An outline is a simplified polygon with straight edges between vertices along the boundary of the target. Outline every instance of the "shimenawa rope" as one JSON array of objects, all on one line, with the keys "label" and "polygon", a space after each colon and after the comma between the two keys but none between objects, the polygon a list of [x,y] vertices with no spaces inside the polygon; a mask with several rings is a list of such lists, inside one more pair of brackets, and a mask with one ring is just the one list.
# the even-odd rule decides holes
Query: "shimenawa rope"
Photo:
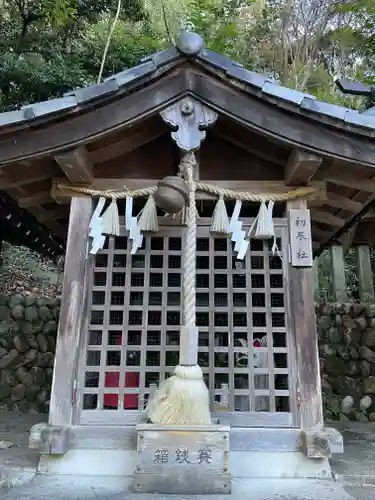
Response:
[{"label": "shimenawa rope", "polygon": [[[206,192],[220,197],[221,196],[228,199],[254,202],[271,201],[284,201],[306,197],[316,192],[316,187],[303,187],[283,193],[263,193],[257,194],[246,192],[239,192],[223,188],[202,182],[195,182],[195,190]],[[117,200],[129,197],[146,197],[157,192],[157,186],[153,186],[132,191],[124,189],[124,191],[106,190],[103,191],[79,186],[72,186],[61,184],[57,184],[57,189],[63,192],[79,193],[95,197],[103,197]]]}]

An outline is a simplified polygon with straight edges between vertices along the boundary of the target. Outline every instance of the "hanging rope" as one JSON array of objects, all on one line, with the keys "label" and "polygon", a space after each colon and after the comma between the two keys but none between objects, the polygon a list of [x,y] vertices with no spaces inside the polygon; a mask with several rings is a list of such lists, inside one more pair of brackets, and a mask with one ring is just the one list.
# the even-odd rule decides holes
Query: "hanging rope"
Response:
[{"label": "hanging rope", "polygon": [[184,302],[184,325],[190,327],[194,327],[196,318],[196,218],[195,183],[193,179],[193,170],[196,164],[194,153],[191,153],[184,156],[180,164],[180,172],[184,175],[187,185],[189,194],[186,220],[187,226],[184,256],[183,280]]},{"label": "hanging rope", "polygon": [[284,193],[277,193],[279,194],[272,193],[254,194],[246,192],[238,192],[202,182],[196,182],[196,189],[217,196],[234,200],[259,202],[266,201],[285,201],[296,198],[305,197],[315,192],[317,188],[311,187],[302,187],[295,190]]},{"label": "hanging rope", "polygon": [[[254,202],[271,201],[284,201],[306,197],[316,192],[318,188],[312,187],[302,187],[295,190],[282,193],[265,193],[255,194],[247,192],[238,192],[202,182],[196,182],[194,190],[197,190],[228,199]],[[128,190],[121,191],[107,190],[103,191],[94,189],[77,186],[72,186],[61,184],[57,184],[57,189],[63,192],[79,193],[95,197],[102,197],[114,199],[123,199],[129,197],[147,197],[157,191],[157,186],[153,186],[132,191]]]},{"label": "hanging rope", "polygon": [[147,197],[157,191],[157,186],[148,187],[132,191],[128,190],[121,191],[107,190],[103,191],[79,186],[72,186],[61,184],[57,184],[57,189],[63,192],[71,192],[78,193],[94,197],[101,197],[115,199],[124,199],[128,197],[136,198],[137,197]]}]

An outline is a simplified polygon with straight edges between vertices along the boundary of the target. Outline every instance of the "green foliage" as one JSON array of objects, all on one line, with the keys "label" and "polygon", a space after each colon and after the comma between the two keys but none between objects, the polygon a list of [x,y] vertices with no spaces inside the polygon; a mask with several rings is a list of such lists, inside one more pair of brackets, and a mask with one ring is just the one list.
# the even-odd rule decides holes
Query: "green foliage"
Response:
[{"label": "green foliage", "polygon": [[[119,21],[117,25],[112,37],[111,42],[107,56],[104,76],[118,72],[124,69],[138,64],[139,60],[145,56],[165,48],[166,44],[159,40],[149,23],[134,23]],[[109,24],[108,19],[89,27],[88,28],[80,48],[79,57],[83,71],[90,75],[97,75],[99,71],[102,55],[103,48],[105,44],[109,28]]]},{"label": "green foliage", "polygon": [[[275,78],[285,85],[312,93],[320,99],[357,108],[365,106],[361,99],[342,96],[335,87],[334,78],[340,75],[374,84],[374,63],[375,43],[374,39],[375,13],[374,0],[358,0],[307,2],[303,0],[179,0],[123,0],[120,18],[112,37],[104,69],[104,77],[138,63],[140,58],[173,43],[183,25],[189,24],[205,38],[208,48],[232,58],[249,68]],[[95,82],[98,75],[103,52],[118,0],[3,0],[0,9],[0,110],[13,109],[25,104],[58,96],[73,88]]]},{"label": "green foliage", "polygon": [[[117,1],[113,0],[6,0],[0,7],[0,30],[2,34],[0,41],[0,110],[14,109],[31,102],[44,100],[61,95],[68,90],[94,82],[98,75],[103,49],[109,29],[109,17],[116,7]],[[140,0],[126,0],[123,4],[119,25],[109,57],[109,68],[119,71],[130,65],[135,64],[139,57],[158,47],[157,38],[153,36],[147,36],[147,17]],[[137,31],[137,25],[142,21],[143,29]]]},{"label": "green foliage", "polygon": [[373,61],[375,50],[375,4],[374,0],[352,0],[345,3],[338,3],[336,7],[337,12],[344,13],[350,15],[355,21],[352,25],[345,28],[346,34],[350,37],[351,49],[353,49],[359,54],[368,58]]},{"label": "green foliage", "polygon": [[233,0],[229,2],[213,0],[191,0],[188,19],[198,32],[202,34],[207,42],[207,47],[212,50],[232,56],[238,55],[238,47],[242,33],[241,26],[239,22],[239,11],[248,8],[254,4],[254,0]]},{"label": "green foliage", "polygon": [[79,60],[75,60],[73,64],[66,64],[66,60],[61,53],[55,55],[54,59],[46,59],[39,54],[33,53],[18,55],[14,53],[7,53],[0,60],[0,99],[2,110],[8,110],[13,109],[31,102],[46,100],[56,96],[60,96],[65,92],[75,87],[84,85],[90,82],[90,75],[84,71],[82,64]]}]

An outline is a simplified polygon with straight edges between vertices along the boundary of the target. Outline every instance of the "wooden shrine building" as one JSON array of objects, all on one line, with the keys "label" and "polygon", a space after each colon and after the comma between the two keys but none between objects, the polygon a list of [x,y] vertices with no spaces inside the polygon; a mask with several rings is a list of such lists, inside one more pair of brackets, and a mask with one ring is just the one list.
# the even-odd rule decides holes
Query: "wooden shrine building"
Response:
[{"label": "wooden shrine building", "polygon": [[[197,191],[198,224],[196,246],[196,324],[199,329],[198,359],[210,393],[212,418],[231,429],[224,469],[234,477],[329,476],[328,457],[343,447],[339,435],[324,427],[313,295],[313,274],[309,220],[307,226],[304,264],[298,263],[291,238],[293,217],[310,209],[312,246],[316,252],[345,238],[361,242],[375,228],[370,205],[375,196],[375,117],[317,100],[314,96],[289,89],[218,54],[205,49],[200,35],[182,32],[176,46],[145,58],[139,65],[116,74],[99,84],[74,90],[63,97],[26,106],[20,110],[0,114],[0,186],[9,200],[13,200],[59,245],[66,243],[64,286],[48,426],[32,432],[31,443],[41,449],[40,471],[132,476],[137,466],[135,425],[143,420],[144,406],[154,387],[169,375],[178,361],[181,314],[181,265],[184,222],[160,212],[158,233],[145,233],[142,246],[132,255],[128,232],[124,230],[125,199],[118,202],[122,234],[107,238],[103,249],[90,257],[89,223],[97,201],[83,193],[61,189],[61,185],[102,190],[135,190],[154,185],[167,176],[176,176],[183,148],[177,139],[182,135],[196,155],[195,180],[235,191],[284,195],[302,186],[312,187],[305,199],[277,201],[273,212],[278,251],[272,251],[273,241],[252,240],[243,260],[236,260],[229,237],[209,233],[216,197]],[[259,211],[259,203],[244,203],[240,218],[246,230]],[[134,199],[134,217],[141,211],[145,200]],[[229,201],[227,207],[230,216],[236,203]]]}]

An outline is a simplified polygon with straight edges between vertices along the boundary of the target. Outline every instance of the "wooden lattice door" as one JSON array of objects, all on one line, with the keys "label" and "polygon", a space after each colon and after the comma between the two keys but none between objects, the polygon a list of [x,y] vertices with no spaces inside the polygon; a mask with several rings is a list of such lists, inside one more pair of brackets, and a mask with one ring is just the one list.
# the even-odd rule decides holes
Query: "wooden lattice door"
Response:
[{"label": "wooden lattice door", "polygon": [[[96,256],[90,292],[91,302],[89,324],[84,336],[84,344],[79,365],[77,422],[84,424],[106,423],[129,425],[137,421],[150,393],[150,387],[164,380],[178,363],[179,349],[179,331],[182,318],[182,251],[184,227],[163,226],[158,234],[145,236],[142,248],[132,257],[128,240],[125,236],[109,239],[107,247]],[[213,411],[225,403],[229,411],[248,415],[263,412],[265,425],[267,425],[266,415],[273,415],[272,424],[291,422],[294,409],[295,380],[290,380],[290,368],[294,361],[289,328],[286,322],[287,291],[286,264],[283,255],[286,229],[283,221],[276,228],[280,255],[272,255],[272,243],[251,239],[250,250],[243,261],[236,260],[229,237],[213,237],[209,232],[209,227],[201,220],[197,231],[196,288],[196,322],[199,329],[199,363],[203,370],[211,398],[211,407]]]}]

